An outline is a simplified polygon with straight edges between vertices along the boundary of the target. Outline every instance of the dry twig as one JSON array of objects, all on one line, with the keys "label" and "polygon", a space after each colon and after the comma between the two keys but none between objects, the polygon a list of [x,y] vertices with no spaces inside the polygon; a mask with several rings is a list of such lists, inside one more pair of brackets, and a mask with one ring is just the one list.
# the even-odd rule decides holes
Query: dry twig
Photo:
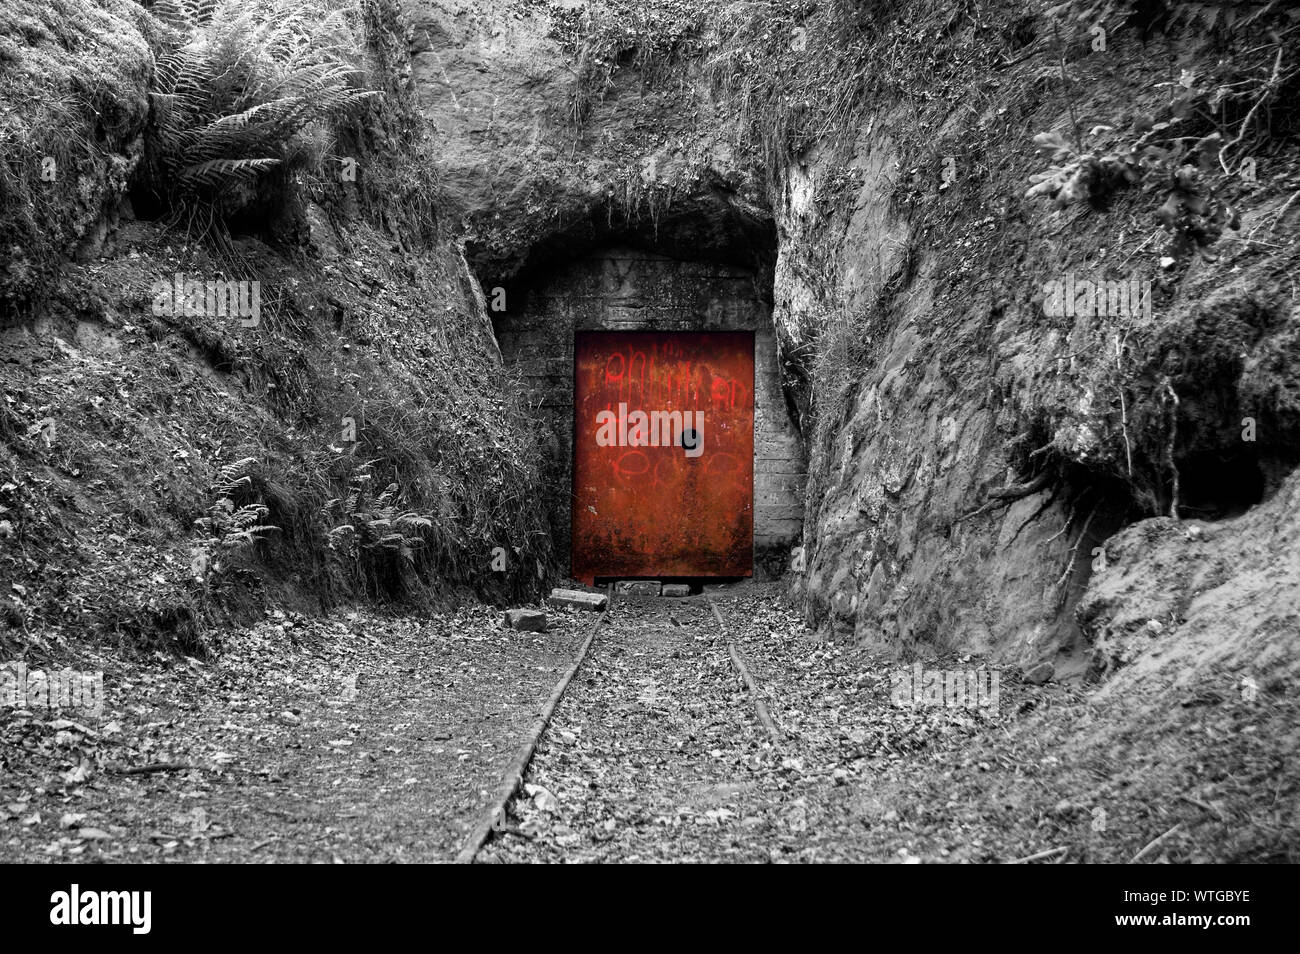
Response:
[{"label": "dry twig", "polygon": [[1150,842],[1131,859],[1130,863],[1136,863],[1159,844],[1177,831],[1182,827],[1182,823],[1180,822],[1167,831]]}]

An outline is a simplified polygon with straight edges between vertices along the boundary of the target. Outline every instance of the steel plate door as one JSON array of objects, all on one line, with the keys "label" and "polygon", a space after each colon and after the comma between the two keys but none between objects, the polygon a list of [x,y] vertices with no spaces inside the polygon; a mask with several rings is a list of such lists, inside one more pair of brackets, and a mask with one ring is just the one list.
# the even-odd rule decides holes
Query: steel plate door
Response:
[{"label": "steel plate door", "polygon": [[735,577],[752,575],[753,546],[754,337],[752,332],[616,332],[577,332],[575,344],[575,399],[572,522],[572,571],[574,578],[591,583],[598,577]]}]

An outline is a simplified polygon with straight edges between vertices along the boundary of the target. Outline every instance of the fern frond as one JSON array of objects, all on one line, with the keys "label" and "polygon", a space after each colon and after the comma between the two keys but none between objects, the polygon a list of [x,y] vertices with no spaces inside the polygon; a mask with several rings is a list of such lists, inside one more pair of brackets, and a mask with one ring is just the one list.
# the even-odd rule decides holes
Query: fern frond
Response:
[{"label": "fern frond", "polygon": [[202,187],[214,189],[227,188],[238,182],[254,179],[264,171],[280,163],[279,159],[258,158],[260,159],[212,159],[184,169],[178,174],[178,183],[181,188],[193,190]]}]

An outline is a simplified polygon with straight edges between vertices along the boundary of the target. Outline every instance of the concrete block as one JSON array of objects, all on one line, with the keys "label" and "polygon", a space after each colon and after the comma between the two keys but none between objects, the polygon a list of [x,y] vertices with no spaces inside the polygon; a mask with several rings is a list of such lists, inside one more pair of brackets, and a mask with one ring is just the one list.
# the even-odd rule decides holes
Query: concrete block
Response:
[{"label": "concrete block", "polygon": [[665,584],[662,586],[661,595],[665,597],[679,598],[689,596],[690,594],[690,588],[688,584],[675,583],[671,584]]},{"label": "concrete block", "polygon": [[657,581],[619,581],[615,587],[615,591],[621,595],[648,596],[660,596],[661,584]]},{"label": "concrete block", "polygon": [[551,605],[571,607],[589,611],[599,612],[605,610],[607,603],[606,595],[573,590],[554,588],[547,600]]}]

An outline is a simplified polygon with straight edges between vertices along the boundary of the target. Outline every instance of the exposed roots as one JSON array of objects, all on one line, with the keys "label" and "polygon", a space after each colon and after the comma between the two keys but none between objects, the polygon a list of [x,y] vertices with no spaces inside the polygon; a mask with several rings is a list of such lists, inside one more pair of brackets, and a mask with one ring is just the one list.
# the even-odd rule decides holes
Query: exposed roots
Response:
[{"label": "exposed roots", "polygon": [[956,523],[979,515],[999,506],[1008,506],[1013,502],[1043,489],[1048,483],[1050,479],[1050,472],[1045,471],[1037,477],[1028,482],[992,491],[989,496],[990,500],[977,509],[957,518]]}]

